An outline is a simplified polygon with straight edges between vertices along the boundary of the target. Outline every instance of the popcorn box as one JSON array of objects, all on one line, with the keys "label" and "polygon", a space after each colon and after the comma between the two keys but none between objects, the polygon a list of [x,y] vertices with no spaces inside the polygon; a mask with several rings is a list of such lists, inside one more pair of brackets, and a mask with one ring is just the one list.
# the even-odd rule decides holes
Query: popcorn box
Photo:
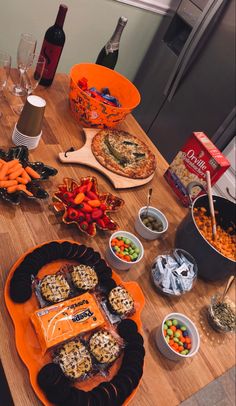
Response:
[{"label": "popcorn box", "polygon": [[203,132],[194,132],[189,138],[182,148],[177,154],[164,175],[165,178],[185,207],[188,207],[194,199],[200,195],[205,193],[206,187],[206,171],[210,170],[211,182],[213,186],[216,182],[230,166],[229,161],[224,156]]}]

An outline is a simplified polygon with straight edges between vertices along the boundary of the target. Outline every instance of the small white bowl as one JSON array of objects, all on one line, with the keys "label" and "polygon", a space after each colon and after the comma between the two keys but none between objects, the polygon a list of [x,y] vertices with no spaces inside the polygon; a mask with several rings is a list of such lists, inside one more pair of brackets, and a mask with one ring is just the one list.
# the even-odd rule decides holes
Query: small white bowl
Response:
[{"label": "small white bowl", "polygon": [[151,240],[157,239],[159,238],[167,231],[168,227],[168,221],[164,214],[159,210],[153,207],[149,206],[148,210],[148,214],[154,217],[159,219],[162,223],[163,227],[163,231],[155,231],[151,230],[143,224],[141,217],[142,214],[146,211],[146,207],[142,207],[139,211],[137,216],[135,220],[135,229],[139,235],[141,235],[144,239]]},{"label": "small white bowl", "polygon": [[[198,352],[200,344],[200,339],[198,331],[195,325],[188,317],[183,314],[179,313],[169,313],[163,320],[162,325],[157,328],[155,336],[156,344],[160,352],[167,358],[173,361],[179,361],[194,356]],[[187,355],[183,355],[173,350],[166,341],[163,333],[164,325],[165,321],[169,319],[175,319],[186,326],[189,332],[189,335],[192,341],[192,347]]]},{"label": "small white bowl", "polygon": [[[111,267],[116,269],[119,270],[127,270],[131,268],[131,267],[139,262],[140,262],[143,257],[144,253],[144,249],[142,244],[137,237],[133,234],[126,231],[124,231],[120,230],[112,234],[109,240],[109,246],[107,247],[106,254],[106,258]],[[138,258],[134,261],[130,262],[128,262],[116,256],[112,249],[111,243],[112,239],[117,237],[119,236],[126,237],[132,241],[140,251]]]}]

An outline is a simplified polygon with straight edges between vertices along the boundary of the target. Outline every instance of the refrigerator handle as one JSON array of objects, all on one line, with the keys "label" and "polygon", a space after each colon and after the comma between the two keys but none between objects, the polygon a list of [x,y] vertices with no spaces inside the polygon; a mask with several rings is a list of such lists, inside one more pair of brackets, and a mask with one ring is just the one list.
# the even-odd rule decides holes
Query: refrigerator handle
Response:
[{"label": "refrigerator handle", "polygon": [[192,38],[181,61],[181,62],[178,66],[178,68],[175,73],[175,77],[173,78],[172,82],[168,88],[166,95],[168,95],[168,101],[171,101],[184,74],[189,63],[201,40],[203,36],[207,31],[210,24],[213,20],[219,10],[224,3],[228,2],[228,0],[218,0],[213,3],[211,3],[210,7],[207,7],[207,11],[202,17]]},{"label": "refrigerator handle", "polygon": [[224,3],[228,2],[228,0],[217,0],[213,6],[211,8],[206,16],[202,22],[202,23],[192,41],[191,45],[189,47],[183,60],[179,70],[173,82],[168,95],[168,101],[171,101],[182,78],[190,61],[192,56],[197,48],[200,41],[203,36],[206,32],[210,24],[213,20],[219,10]]}]

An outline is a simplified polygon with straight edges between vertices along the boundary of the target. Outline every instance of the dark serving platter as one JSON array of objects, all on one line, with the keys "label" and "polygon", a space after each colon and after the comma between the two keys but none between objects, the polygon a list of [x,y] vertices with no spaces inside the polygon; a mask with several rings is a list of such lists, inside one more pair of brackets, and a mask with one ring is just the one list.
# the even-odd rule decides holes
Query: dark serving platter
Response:
[{"label": "dark serving platter", "polygon": [[23,146],[11,147],[6,153],[4,150],[0,149],[0,158],[7,162],[17,158],[23,167],[29,166],[33,169],[40,175],[40,179],[32,179],[27,185],[27,190],[31,192],[34,196],[29,196],[23,191],[19,191],[9,194],[6,188],[0,188],[0,197],[4,200],[13,204],[17,205],[21,202],[21,197],[25,197],[28,199],[45,199],[49,197],[48,193],[40,185],[40,181],[47,180],[51,176],[55,176],[58,171],[54,168],[46,165],[42,162],[29,162],[29,152],[27,147]]}]

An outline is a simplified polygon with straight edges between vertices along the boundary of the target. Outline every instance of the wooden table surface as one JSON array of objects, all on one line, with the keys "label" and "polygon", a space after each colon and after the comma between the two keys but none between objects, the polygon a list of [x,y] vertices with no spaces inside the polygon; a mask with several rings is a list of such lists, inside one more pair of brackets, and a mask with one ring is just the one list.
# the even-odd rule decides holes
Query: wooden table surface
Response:
[{"label": "wooden table surface", "polygon": [[[121,128],[135,134],[148,144],[157,157],[157,171],[150,184],[133,189],[117,191],[115,193],[125,200],[125,208],[113,216],[122,229],[134,232],[134,220],[139,208],[145,204],[148,188],[153,187],[152,204],[164,212],[169,221],[169,229],[163,239],[150,242],[144,240],[140,237],[145,249],[144,260],[129,271],[118,272],[124,280],[135,280],[140,284],[146,299],[146,304],[142,314],[143,330],[146,352],[144,372],[141,384],[135,397],[129,406],[163,406],[168,404],[175,406],[233,366],[235,358],[234,340],[232,336],[224,338],[212,331],[201,317],[202,310],[213,293],[222,286],[222,283],[208,283],[198,280],[192,291],[178,299],[170,299],[159,295],[152,286],[150,279],[150,266],[155,257],[173,246],[177,226],[187,212],[177,201],[170,188],[163,178],[167,163],[153,145],[132,116],[128,116]],[[74,225],[68,226],[61,223],[49,207],[50,199],[48,201],[36,202],[25,201],[17,208],[0,200],[0,293],[1,297],[0,318],[0,356],[14,402],[16,406],[36,406],[42,404],[35,395],[30,385],[27,369],[18,356],[15,346],[13,325],[4,303],[3,293],[6,278],[12,265],[24,252],[35,245],[54,239],[72,239],[91,246],[104,255],[109,236],[98,233],[94,239],[89,239],[82,235]],[[58,153],[73,147],[78,148],[83,145],[83,131],[70,115],[68,104],[68,77],[59,73],[49,89],[37,89],[37,94],[45,98],[47,102],[42,139],[38,148],[30,154],[31,160],[40,160],[58,169],[58,175],[44,183],[50,195],[65,176],[76,178],[88,175],[95,175],[98,179],[100,190],[115,192],[107,179],[86,166],[61,164],[58,159]],[[180,363],[174,363],[164,358],[156,348],[154,340],[154,331],[169,312],[183,312],[197,323],[202,338],[199,353],[193,358]],[[11,136],[14,125],[18,118],[12,110],[12,105],[19,103],[19,99],[5,92],[6,100],[0,102],[0,109],[4,115],[0,120],[0,148],[8,149],[12,145]]]}]

